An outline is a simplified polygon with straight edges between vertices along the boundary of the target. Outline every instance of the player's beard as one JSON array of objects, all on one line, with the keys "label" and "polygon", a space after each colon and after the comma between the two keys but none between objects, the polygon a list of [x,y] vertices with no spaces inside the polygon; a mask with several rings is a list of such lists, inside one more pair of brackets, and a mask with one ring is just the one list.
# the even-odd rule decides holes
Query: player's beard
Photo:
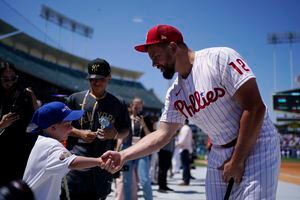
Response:
[{"label": "player's beard", "polygon": [[[163,75],[164,78],[168,80],[172,79],[175,73],[175,63],[173,62],[171,63],[167,63],[164,68]],[[168,53],[167,60],[172,60],[172,56],[169,54]]]},{"label": "player's beard", "polygon": [[163,77],[168,80],[172,79],[175,73],[175,72],[174,68],[170,69],[166,69],[163,73]]}]

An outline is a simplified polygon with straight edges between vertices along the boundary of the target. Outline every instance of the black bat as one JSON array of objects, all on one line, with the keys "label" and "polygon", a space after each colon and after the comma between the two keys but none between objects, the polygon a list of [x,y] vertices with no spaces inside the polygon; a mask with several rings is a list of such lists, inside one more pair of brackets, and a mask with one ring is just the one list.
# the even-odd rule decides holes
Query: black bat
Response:
[{"label": "black bat", "polygon": [[230,196],[231,191],[234,183],[234,179],[232,177],[229,181],[226,191],[224,198],[224,200],[228,200]]}]

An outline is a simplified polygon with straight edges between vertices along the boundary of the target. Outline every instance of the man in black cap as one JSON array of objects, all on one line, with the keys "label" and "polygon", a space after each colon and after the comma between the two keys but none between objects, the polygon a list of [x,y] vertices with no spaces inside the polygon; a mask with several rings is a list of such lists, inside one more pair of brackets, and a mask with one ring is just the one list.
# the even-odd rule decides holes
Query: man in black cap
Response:
[{"label": "man in black cap", "polygon": [[[98,58],[88,63],[88,78],[90,85],[90,89],[85,91],[79,92],[71,95],[68,100],[67,104],[72,109],[80,109],[85,110],[85,114],[79,120],[72,123],[73,129],[69,138],[67,144],[72,153],[82,156],[98,157],[108,150],[113,150],[117,139],[121,139],[127,136],[129,131],[130,123],[128,111],[125,102],[119,99],[106,91],[108,84],[111,79],[111,69],[109,63],[102,59]],[[82,171],[70,171],[67,176],[67,183],[66,195],[72,199],[105,199],[106,197],[111,191],[112,174],[99,168],[94,168]]]}]

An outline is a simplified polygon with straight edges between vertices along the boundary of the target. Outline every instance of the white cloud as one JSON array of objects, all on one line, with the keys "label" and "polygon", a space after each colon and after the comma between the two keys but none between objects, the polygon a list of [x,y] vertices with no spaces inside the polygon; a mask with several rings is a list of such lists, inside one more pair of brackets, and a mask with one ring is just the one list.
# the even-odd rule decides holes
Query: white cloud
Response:
[{"label": "white cloud", "polygon": [[133,17],[132,21],[135,23],[142,23],[143,21],[142,17]]}]

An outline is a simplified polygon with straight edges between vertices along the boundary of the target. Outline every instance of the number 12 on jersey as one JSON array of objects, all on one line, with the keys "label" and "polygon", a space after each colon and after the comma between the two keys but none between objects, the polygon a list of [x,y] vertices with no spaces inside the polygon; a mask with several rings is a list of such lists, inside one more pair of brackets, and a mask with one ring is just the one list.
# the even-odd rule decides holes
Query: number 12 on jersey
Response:
[{"label": "number 12 on jersey", "polygon": [[230,62],[229,65],[241,75],[243,74],[243,71],[247,71],[246,72],[250,71],[249,67],[248,69],[245,63],[240,59],[236,59],[237,66],[234,62]]}]

